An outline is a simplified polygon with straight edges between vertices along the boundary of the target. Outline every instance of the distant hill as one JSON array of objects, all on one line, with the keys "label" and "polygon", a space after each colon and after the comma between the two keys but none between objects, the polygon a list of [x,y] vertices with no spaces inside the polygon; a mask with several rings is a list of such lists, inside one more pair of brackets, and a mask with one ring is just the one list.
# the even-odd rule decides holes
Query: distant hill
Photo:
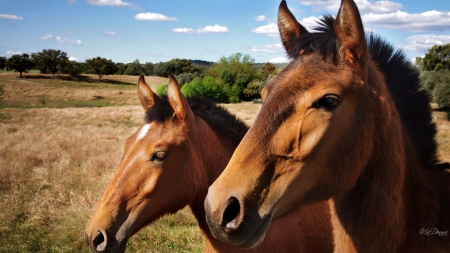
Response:
[{"label": "distant hill", "polygon": [[197,66],[204,68],[209,68],[212,64],[213,62],[201,60],[195,60],[189,59],[190,62]]}]

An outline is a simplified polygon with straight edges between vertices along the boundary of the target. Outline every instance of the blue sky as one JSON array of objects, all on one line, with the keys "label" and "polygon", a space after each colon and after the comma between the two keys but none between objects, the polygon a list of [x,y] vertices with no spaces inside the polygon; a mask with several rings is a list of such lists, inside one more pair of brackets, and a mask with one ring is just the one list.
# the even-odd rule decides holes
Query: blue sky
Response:
[{"label": "blue sky", "polygon": [[[227,56],[239,52],[250,55],[258,62],[278,62],[287,61],[281,44],[276,24],[279,0],[229,0],[225,1],[207,0],[188,1],[184,0],[148,0],[39,0],[0,0],[0,55],[8,57],[18,53],[33,53],[48,49],[57,49],[66,52],[71,59],[81,62],[87,59],[99,56],[118,62],[128,63],[138,59],[141,63],[167,61],[174,58],[181,58],[217,61],[223,56]],[[450,43],[450,0],[355,0],[361,13],[366,31],[375,32],[406,52],[410,58],[424,55],[432,45]],[[287,4],[300,23],[310,29],[314,26],[314,20],[324,14],[336,15],[341,0],[287,0]]]}]

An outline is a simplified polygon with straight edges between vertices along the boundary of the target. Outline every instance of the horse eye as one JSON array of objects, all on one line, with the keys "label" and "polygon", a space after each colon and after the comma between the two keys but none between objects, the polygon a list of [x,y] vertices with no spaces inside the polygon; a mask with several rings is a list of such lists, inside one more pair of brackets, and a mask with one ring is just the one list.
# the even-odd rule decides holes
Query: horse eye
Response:
[{"label": "horse eye", "polygon": [[162,151],[157,151],[159,152],[156,152],[151,156],[150,161],[156,161],[161,162],[167,157],[167,153]]},{"label": "horse eye", "polygon": [[340,102],[338,97],[334,95],[325,95],[325,96],[314,103],[313,106],[315,108],[322,108],[326,110],[330,111],[334,109],[338,106]]}]

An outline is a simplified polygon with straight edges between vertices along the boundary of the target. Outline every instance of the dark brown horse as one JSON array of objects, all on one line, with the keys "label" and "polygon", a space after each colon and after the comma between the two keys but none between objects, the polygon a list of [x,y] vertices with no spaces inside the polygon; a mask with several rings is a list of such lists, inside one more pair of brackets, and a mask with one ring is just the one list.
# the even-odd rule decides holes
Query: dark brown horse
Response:
[{"label": "dark brown horse", "polygon": [[449,164],[439,165],[436,157],[435,126],[431,122],[431,112],[427,94],[421,90],[417,72],[401,51],[395,51],[388,43],[373,35],[366,40],[359,12],[353,0],[342,0],[340,9],[335,19],[329,16],[322,18],[320,27],[311,33],[297,22],[283,0],[278,13],[279,28],[283,44],[292,61],[279,75],[268,82],[263,92],[264,104],[254,123],[238,146],[225,170],[209,189],[205,202],[208,223],[214,236],[224,241],[237,245],[246,240],[257,242],[263,237],[271,221],[299,206],[329,199],[335,242],[335,252],[450,252],[450,174],[439,168]]},{"label": "dark brown horse", "polygon": [[197,220],[206,241],[206,252],[332,252],[332,234],[329,211],[325,202],[295,211],[275,222],[265,241],[259,247],[249,250],[239,249],[215,239],[211,234],[205,219],[204,200],[208,188],[224,169],[230,157],[247,130],[247,126],[221,107],[202,99],[184,99],[176,81],[172,76],[168,88],[168,97],[159,97],[149,88],[142,75],[139,80],[138,91],[141,102],[146,111],[145,122],[125,143],[124,154],[115,175],[109,184],[95,212],[87,225],[85,236],[91,252],[124,252],[129,238],[143,227],[165,214],[174,213],[188,204]]}]

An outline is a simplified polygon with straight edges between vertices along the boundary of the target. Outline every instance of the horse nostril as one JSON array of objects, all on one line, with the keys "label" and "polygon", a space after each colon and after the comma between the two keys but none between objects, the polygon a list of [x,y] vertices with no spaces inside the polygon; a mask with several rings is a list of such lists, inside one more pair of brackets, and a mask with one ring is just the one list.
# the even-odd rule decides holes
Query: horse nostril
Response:
[{"label": "horse nostril", "polygon": [[105,232],[101,230],[98,230],[93,240],[93,246],[97,252],[104,252],[106,248],[107,242],[107,238]]},{"label": "horse nostril", "polygon": [[236,198],[232,197],[233,198],[230,198],[226,207],[223,214],[222,219],[221,225],[225,228],[226,232],[230,232],[235,230],[239,227],[240,223],[241,222],[239,218],[240,210],[240,204],[238,200]]}]

